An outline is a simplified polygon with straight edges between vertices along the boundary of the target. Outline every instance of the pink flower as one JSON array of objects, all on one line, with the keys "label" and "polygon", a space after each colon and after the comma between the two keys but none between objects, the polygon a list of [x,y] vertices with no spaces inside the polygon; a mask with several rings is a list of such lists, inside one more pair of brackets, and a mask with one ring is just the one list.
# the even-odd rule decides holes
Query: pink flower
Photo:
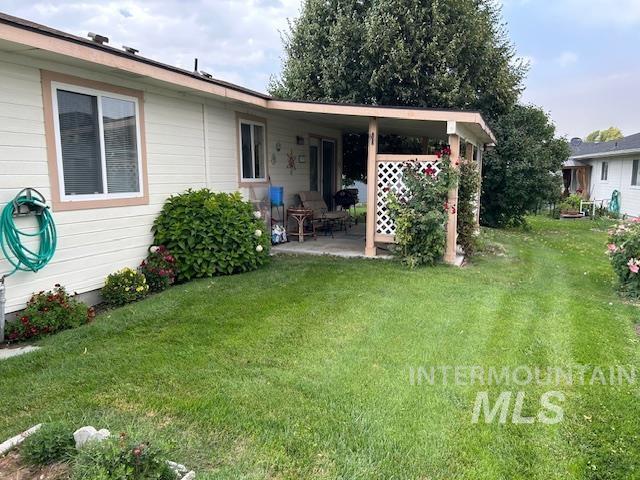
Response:
[{"label": "pink flower", "polygon": [[610,242],[607,246],[609,252],[615,253],[618,249],[618,248],[615,244],[611,243]]},{"label": "pink flower", "polygon": [[632,258],[630,258],[627,264],[629,269],[632,273],[637,274],[640,270],[640,262],[636,259]]}]

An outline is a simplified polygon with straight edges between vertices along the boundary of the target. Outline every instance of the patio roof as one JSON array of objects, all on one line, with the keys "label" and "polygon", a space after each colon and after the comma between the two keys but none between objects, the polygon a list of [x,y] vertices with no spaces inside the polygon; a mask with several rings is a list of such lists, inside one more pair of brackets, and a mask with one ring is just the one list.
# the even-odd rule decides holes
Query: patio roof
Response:
[{"label": "patio roof", "polygon": [[471,111],[330,103],[285,101],[227,82],[169,65],[123,50],[64,32],[33,22],[6,14],[0,13],[0,49],[29,56],[39,57],[46,56],[72,65],[90,63],[103,71],[125,73],[136,79],[146,78],[155,83],[167,83],[193,93],[214,95],[228,101],[245,103],[272,111],[292,112],[299,118],[337,127],[344,131],[366,131],[370,117],[380,118],[379,127],[382,132],[421,136],[446,139],[448,134],[456,133],[479,144],[495,143],[495,138],[479,111]]}]

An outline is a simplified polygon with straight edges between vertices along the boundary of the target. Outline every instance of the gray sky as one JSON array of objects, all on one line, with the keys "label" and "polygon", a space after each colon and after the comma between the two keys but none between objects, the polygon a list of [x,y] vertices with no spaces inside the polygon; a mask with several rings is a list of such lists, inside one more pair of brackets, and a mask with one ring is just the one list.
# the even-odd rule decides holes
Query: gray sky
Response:
[{"label": "gray sky", "polygon": [[[640,132],[640,53],[640,0],[502,0],[507,27],[520,55],[531,62],[523,101],[540,105],[551,114],[561,134],[584,137],[589,131],[615,125],[628,134]],[[297,17],[301,0],[157,0],[112,2],[92,0],[73,1],[3,0],[2,11],[82,36],[91,31],[108,36],[112,46],[128,45],[139,49],[142,55],[191,70],[195,56],[199,58],[201,68],[219,78],[264,92],[270,76],[280,71],[282,46],[279,32],[286,30],[288,18]]]}]

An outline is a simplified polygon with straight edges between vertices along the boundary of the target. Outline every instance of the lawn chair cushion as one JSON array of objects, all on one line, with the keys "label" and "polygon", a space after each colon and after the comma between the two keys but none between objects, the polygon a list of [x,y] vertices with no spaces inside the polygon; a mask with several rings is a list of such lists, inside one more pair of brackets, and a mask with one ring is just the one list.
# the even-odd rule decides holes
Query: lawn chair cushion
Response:
[{"label": "lawn chair cushion", "polygon": [[338,211],[330,212],[320,192],[310,191],[303,191],[298,193],[304,208],[311,209],[314,213],[314,219],[323,219],[336,220],[345,218],[349,215],[347,211]]}]

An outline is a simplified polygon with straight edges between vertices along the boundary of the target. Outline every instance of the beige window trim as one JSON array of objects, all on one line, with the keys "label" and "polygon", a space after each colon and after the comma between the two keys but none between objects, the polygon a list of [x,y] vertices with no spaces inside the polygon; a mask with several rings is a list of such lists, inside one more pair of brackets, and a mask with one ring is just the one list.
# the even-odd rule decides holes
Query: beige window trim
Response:
[{"label": "beige window trim", "polygon": [[[41,79],[44,115],[44,120],[48,167],[51,192],[51,202],[54,211],[59,211],[93,209],[141,205],[149,204],[147,160],[144,113],[144,95],[142,91],[134,90],[105,83],[45,70],[41,70]],[[141,170],[141,196],[126,198],[117,198],[67,201],[62,199],[59,181],[58,156],[53,107],[52,88],[52,81],[136,98],[138,105],[138,123],[140,142]]]},{"label": "beige window trim", "polygon": [[[236,112],[236,140],[237,150],[238,184],[239,188],[246,188],[258,186],[263,186],[269,184],[269,167],[267,141],[268,137],[268,128],[266,118],[238,112]],[[243,178],[242,171],[242,150],[240,125],[242,120],[258,123],[264,125],[264,146],[265,178],[253,181],[249,181]]]}]

